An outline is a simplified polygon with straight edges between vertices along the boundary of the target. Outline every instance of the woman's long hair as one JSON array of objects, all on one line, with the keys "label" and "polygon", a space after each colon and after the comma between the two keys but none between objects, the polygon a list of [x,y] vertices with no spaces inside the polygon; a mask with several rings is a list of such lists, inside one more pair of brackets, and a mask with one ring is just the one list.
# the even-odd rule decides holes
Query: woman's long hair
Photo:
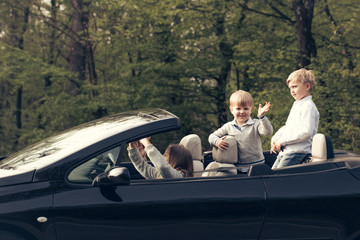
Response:
[{"label": "woman's long hair", "polygon": [[182,145],[176,144],[173,144],[169,145],[165,152],[168,156],[168,161],[171,166],[172,167],[177,170],[183,172],[185,177],[193,177],[193,161],[191,153],[187,148]]}]

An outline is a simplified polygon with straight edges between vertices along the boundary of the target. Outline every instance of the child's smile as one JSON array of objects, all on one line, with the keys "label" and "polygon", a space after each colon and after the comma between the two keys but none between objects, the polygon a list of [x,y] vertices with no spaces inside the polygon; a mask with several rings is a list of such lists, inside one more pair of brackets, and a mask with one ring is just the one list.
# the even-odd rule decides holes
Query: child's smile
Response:
[{"label": "child's smile", "polygon": [[242,125],[245,124],[250,117],[251,114],[253,110],[253,106],[251,106],[248,104],[244,105],[240,105],[236,104],[237,105],[230,106],[230,110],[234,117],[238,125]]}]

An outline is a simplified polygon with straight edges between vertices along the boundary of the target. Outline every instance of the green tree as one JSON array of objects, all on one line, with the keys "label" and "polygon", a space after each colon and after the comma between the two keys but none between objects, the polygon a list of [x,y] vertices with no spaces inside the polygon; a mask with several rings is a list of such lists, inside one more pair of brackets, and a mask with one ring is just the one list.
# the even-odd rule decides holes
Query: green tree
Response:
[{"label": "green tree", "polygon": [[[207,140],[208,134],[230,119],[228,100],[231,93],[238,89],[248,90],[253,96],[255,101],[254,118],[259,104],[269,100],[272,104],[271,111],[267,114],[276,130],[285,123],[293,101],[285,83],[286,77],[300,65],[314,70],[318,84],[312,94],[321,114],[319,131],[332,136],[335,147],[359,151],[359,120],[357,108],[359,85],[359,69],[358,65],[359,9],[356,0],[337,1],[333,0],[295,0],[291,1],[247,0],[236,1],[214,0],[205,1],[167,0],[162,1],[142,0],[92,0],[36,0],[16,1],[2,0],[0,4],[0,35],[1,47],[0,66],[1,106],[0,111],[2,140],[1,152],[6,154],[43,137],[80,123],[109,114],[138,108],[161,107],[176,113],[182,120],[182,130],[175,134],[169,134],[167,141],[175,141],[190,133],[197,133],[201,136],[204,147],[208,148]],[[268,148],[269,138],[264,138],[264,149]]]},{"label": "green tree", "polygon": [[312,66],[316,71],[318,84],[315,97],[321,115],[320,122],[320,131],[330,135],[336,148],[347,149],[355,151],[360,151],[360,145],[359,113],[357,105],[359,101],[359,89],[360,85],[359,78],[359,64],[358,57],[360,48],[356,39],[359,38],[359,8],[353,1],[329,1],[325,0],[320,2],[318,9],[319,13],[315,19],[318,23],[317,28],[315,29],[319,52],[318,57]]}]

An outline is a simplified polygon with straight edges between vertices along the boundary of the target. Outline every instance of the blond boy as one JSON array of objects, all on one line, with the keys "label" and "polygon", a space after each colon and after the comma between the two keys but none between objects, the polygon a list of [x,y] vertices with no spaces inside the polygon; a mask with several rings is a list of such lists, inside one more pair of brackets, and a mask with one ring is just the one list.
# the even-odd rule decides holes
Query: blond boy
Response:
[{"label": "blond boy", "polygon": [[253,104],[254,104],[252,96],[247,92],[242,90],[238,90],[231,95],[230,100],[230,110],[234,118],[234,120],[225,124],[220,128],[211,134],[210,135],[208,140],[211,145],[216,147],[223,151],[227,149],[229,145],[226,141],[226,136],[234,136],[238,144],[238,161],[237,166],[241,167],[245,172],[251,165],[265,162],[262,148],[260,135],[268,136],[272,134],[273,128],[270,122],[264,114],[269,111],[271,104],[267,101],[264,107],[259,103],[258,116],[259,119],[252,119],[250,116],[254,108]]},{"label": "blond boy", "polygon": [[295,101],[292,107],[285,125],[278,130],[271,140],[271,153],[279,153],[275,162],[272,167],[272,169],[298,164],[304,161],[311,154],[311,145],[313,136],[317,133],[319,118],[319,113],[312,99],[311,92],[315,84],[315,77],[312,71],[302,68],[290,74],[286,82]]}]

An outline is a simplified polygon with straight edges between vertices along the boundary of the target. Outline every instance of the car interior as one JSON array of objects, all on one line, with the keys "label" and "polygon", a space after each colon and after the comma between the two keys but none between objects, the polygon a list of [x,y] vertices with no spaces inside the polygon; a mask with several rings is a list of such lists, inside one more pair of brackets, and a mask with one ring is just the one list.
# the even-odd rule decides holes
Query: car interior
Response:
[{"label": "car interior", "polygon": [[[344,161],[335,161],[335,156],[331,140],[328,136],[319,133],[314,136],[312,147],[312,156],[301,164],[294,166],[285,167],[274,170],[270,169],[276,158],[276,154],[272,154],[268,151],[264,151],[265,160],[265,164],[260,164],[254,165],[247,169],[242,168],[235,165],[237,157],[237,145],[235,138],[230,136],[226,138],[230,146],[226,151],[221,151],[214,147],[212,151],[202,152],[202,147],[200,137],[195,134],[191,134],[184,137],[180,142],[192,152],[194,163],[194,177],[219,177],[239,175],[244,176],[253,176],[303,173],[335,169],[345,167],[349,167],[348,163]],[[121,163],[128,168],[131,174],[131,179],[142,179],[142,178],[133,167],[131,163],[125,163]],[[348,156],[343,156],[343,160],[348,159]],[[359,165],[358,161],[353,165]],[[340,157],[336,156],[336,160]]]},{"label": "car interior", "polygon": [[[267,151],[264,152],[265,160],[265,164],[259,164],[253,165],[249,168],[240,167],[236,166],[238,152],[236,139],[230,135],[226,139],[230,146],[227,150],[221,151],[214,146],[212,151],[202,152],[202,146],[200,137],[194,133],[183,137],[179,143],[183,145],[191,151],[193,157],[194,169],[194,178],[224,177],[235,176],[247,177],[286,174],[304,173],[328,170],[342,168],[350,168],[359,165],[358,157],[353,156],[353,161],[349,158],[348,154],[337,153],[335,156],[331,140],[327,135],[319,133],[314,136],[312,146],[312,153],[311,157],[302,163],[294,166],[285,167],[272,170],[271,167],[277,156]],[[115,166],[126,167],[129,171],[131,180],[135,180],[144,179],[136,169],[128,158],[126,149],[127,145],[124,144],[93,157],[72,170],[68,176],[68,181],[72,183],[81,184],[89,184],[100,174],[105,172]]]}]

